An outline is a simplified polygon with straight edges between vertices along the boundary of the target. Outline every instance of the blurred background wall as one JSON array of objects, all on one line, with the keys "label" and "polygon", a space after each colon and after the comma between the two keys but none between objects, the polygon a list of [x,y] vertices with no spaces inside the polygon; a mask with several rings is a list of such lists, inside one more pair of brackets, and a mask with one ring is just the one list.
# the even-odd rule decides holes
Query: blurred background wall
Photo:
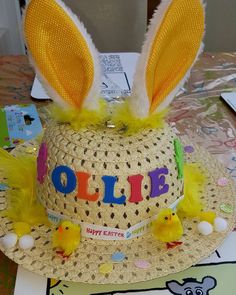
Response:
[{"label": "blurred background wall", "polygon": [[[205,51],[217,52],[224,51],[236,51],[236,0],[202,0],[206,5],[206,32],[204,42],[205,40]],[[148,0],[149,4],[149,13],[148,17],[150,18],[153,10],[160,2],[160,0]]]},{"label": "blurred background wall", "polygon": [[[160,0],[64,0],[79,17],[84,22],[87,29],[91,35],[97,47],[101,52],[128,51],[140,51],[148,21],[152,14],[155,7],[159,4]],[[205,51],[236,51],[236,0],[205,0],[207,5],[206,12],[206,22]],[[24,6],[25,0],[0,0],[0,55],[7,54],[25,54],[22,38],[20,19],[20,5]]]},{"label": "blurred background wall", "polygon": [[207,0],[206,3],[207,4],[206,9],[206,23],[207,27],[206,28],[205,47],[205,51],[236,51],[236,0]]},{"label": "blurred background wall", "polygon": [[147,0],[70,0],[64,0],[67,5],[76,13],[78,14],[80,18],[84,23],[94,42],[99,51],[103,52],[136,51],[140,51],[145,33],[147,21]]}]

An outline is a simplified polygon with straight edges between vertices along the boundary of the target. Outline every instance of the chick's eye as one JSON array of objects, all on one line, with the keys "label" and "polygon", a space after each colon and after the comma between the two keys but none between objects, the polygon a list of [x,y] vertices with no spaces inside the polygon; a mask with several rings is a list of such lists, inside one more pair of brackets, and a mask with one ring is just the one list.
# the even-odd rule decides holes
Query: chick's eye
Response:
[{"label": "chick's eye", "polygon": [[175,213],[172,213],[172,216],[175,216]]},{"label": "chick's eye", "polygon": [[166,220],[168,220],[168,217],[163,218]]},{"label": "chick's eye", "polygon": [[201,289],[197,289],[196,291],[196,295],[203,295],[203,291]]},{"label": "chick's eye", "polygon": [[56,227],[56,230],[58,230],[58,227]]},{"label": "chick's eye", "polygon": [[68,227],[64,228],[67,230],[70,228]]},{"label": "chick's eye", "polygon": [[187,290],[185,294],[188,295],[193,295],[193,291],[191,290]]}]

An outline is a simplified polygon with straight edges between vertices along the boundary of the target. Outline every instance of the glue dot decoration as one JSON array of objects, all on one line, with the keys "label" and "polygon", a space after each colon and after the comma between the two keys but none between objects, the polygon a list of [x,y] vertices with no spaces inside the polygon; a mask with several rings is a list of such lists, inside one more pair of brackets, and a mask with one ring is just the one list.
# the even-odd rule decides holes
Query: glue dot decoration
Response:
[{"label": "glue dot decoration", "polygon": [[19,247],[24,250],[31,249],[34,245],[34,238],[30,235],[26,235],[22,236],[19,240]]},{"label": "glue dot decoration", "polygon": [[17,235],[14,233],[10,233],[6,234],[2,239],[1,237],[1,243],[5,249],[10,249],[14,247],[15,247],[16,244],[18,239]]},{"label": "glue dot decoration", "polygon": [[136,260],[134,263],[134,265],[138,268],[143,269],[147,269],[151,267],[151,265],[148,261],[144,260]]},{"label": "glue dot decoration", "polygon": [[35,154],[37,150],[37,148],[33,146],[30,146],[26,148],[25,151],[26,153],[31,154]]},{"label": "glue dot decoration", "polygon": [[225,213],[229,214],[233,212],[233,206],[229,204],[223,203],[220,205],[220,210]]},{"label": "glue dot decoration", "polygon": [[210,235],[213,231],[213,226],[209,223],[205,221],[203,221],[199,223],[197,227],[198,227],[198,231],[203,235],[206,236]]},{"label": "glue dot decoration", "polygon": [[113,264],[111,263],[103,263],[105,264],[101,264],[99,267],[99,272],[102,274],[108,274],[112,272],[113,268]]},{"label": "glue dot decoration", "polygon": [[224,218],[218,217],[216,219],[215,217],[214,224],[214,229],[218,232],[223,232],[227,230],[228,229],[228,225],[227,221]]},{"label": "glue dot decoration", "polygon": [[229,181],[227,178],[223,177],[221,179],[220,177],[217,181],[217,183],[218,185],[223,187],[228,185]]},{"label": "glue dot decoration", "polygon": [[190,145],[184,147],[184,152],[187,153],[193,153],[194,151],[194,147]]},{"label": "glue dot decoration", "polygon": [[122,252],[114,252],[111,257],[111,259],[115,262],[122,262],[126,257],[126,255]]}]

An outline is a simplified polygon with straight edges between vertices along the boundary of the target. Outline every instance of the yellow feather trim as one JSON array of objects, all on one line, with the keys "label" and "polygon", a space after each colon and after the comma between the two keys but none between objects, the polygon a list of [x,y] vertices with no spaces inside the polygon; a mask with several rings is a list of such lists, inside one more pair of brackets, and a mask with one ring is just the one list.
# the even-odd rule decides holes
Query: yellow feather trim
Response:
[{"label": "yellow feather trim", "polygon": [[4,182],[9,188],[6,193],[8,206],[6,210],[2,211],[1,215],[5,215],[9,218],[14,222],[23,222],[27,223],[32,226],[38,224],[42,223],[47,224],[48,220],[44,207],[40,204],[38,202],[36,198],[36,157],[29,155],[22,155],[15,157],[4,150],[0,148],[0,164],[1,162],[0,170],[4,178]]},{"label": "yellow feather trim", "polygon": [[26,190],[31,192],[31,199],[33,200],[35,193],[36,166],[36,158],[32,155],[22,155],[19,157],[15,157],[11,154],[4,150],[0,148],[0,170],[5,178],[8,178],[4,182],[10,187],[15,189],[19,189]]},{"label": "yellow feather trim", "polygon": [[117,129],[124,130],[124,134],[127,135],[131,135],[145,129],[152,129],[163,128],[165,125],[165,118],[168,112],[168,109],[164,109],[164,110],[158,113],[153,114],[146,118],[139,118],[134,116],[130,109],[127,100],[126,102],[120,105],[116,105],[114,108],[112,118],[112,122],[116,127]]},{"label": "yellow feather trim", "polygon": [[69,123],[74,130],[79,130],[90,125],[102,125],[104,126],[106,121],[108,118],[106,104],[105,100],[101,99],[100,98],[99,105],[99,110],[93,110],[83,109],[79,112],[78,113],[78,109],[73,108],[69,109],[63,109],[57,105],[52,105],[50,108],[50,112],[52,117],[57,121],[63,123]]},{"label": "yellow feather trim", "polygon": [[27,234],[30,234],[31,230],[31,228],[29,224],[24,222],[14,222],[13,225],[13,230],[17,235],[19,238]]},{"label": "yellow feather trim", "polygon": [[185,164],[184,167],[184,197],[179,203],[177,207],[177,213],[179,217],[197,217],[199,216],[201,211],[203,210],[204,206],[200,199],[200,193],[204,188],[204,187],[206,180],[206,176],[196,163],[192,164]]},{"label": "yellow feather trim", "polygon": [[208,211],[204,212],[200,212],[199,216],[198,216],[201,221],[206,221],[212,224],[213,225],[214,225],[214,221],[216,217],[217,217],[215,212],[211,211]]},{"label": "yellow feather trim", "polygon": [[113,104],[109,106],[104,99],[100,99],[100,107],[98,111],[83,109],[79,112],[75,108],[67,109],[63,109],[57,105],[52,105],[50,108],[50,113],[53,119],[59,122],[64,123],[69,123],[73,129],[78,131],[82,128],[93,125],[104,128],[106,126],[106,122],[112,122],[115,126],[117,130],[122,130],[124,133],[124,135],[131,135],[148,128],[150,129],[163,128],[165,125],[165,119],[168,109],[166,109],[158,113],[150,115],[148,118],[141,118],[135,117],[131,111],[127,102],[120,104]]}]

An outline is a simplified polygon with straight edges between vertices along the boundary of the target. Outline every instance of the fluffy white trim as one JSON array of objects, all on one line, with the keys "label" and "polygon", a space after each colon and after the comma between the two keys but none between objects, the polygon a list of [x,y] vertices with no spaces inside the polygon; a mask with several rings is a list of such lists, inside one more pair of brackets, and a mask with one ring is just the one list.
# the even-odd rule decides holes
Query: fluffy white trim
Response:
[{"label": "fluffy white trim", "polygon": [[[91,110],[98,109],[98,100],[100,96],[101,74],[101,68],[99,60],[99,54],[97,50],[94,45],[90,36],[87,32],[83,24],[79,20],[77,16],[60,0],[47,0],[50,1],[54,1],[64,10],[74,23],[84,38],[90,51],[94,64],[94,77],[92,85],[88,94],[83,103],[83,107]],[[40,71],[28,48],[29,55],[28,53],[29,57],[31,63],[35,69],[37,75],[45,90],[50,98],[60,105],[64,107],[71,107],[56,91],[49,83],[45,77],[44,77]],[[27,11],[27,7],[29,6],[31,1],[39,1],[37,0],[30,0],[24,12],[23,21],[24,22]],[[68,46],[68,50],[71,48]],[[27,41],[26,44],[27,46]]]},{"label": "fluffy white trim", "polygon": [[[143,45],[142,51],[138,62],[136,67],[136,71],[134,77],[133,87],[132,91],[132,95],[130,99],[130,108],[135,116],[143,118],[149,115],[150,104],[149,99],[147,94],[146,83],[146,70],[148,62],[149,57],[151,52],[153,42],[165,16],[173,0],[163,0],[155,12],[150,22],[150,25],[146,35],[146,39]],[[155,112],[160,112],[169,105],[174,98],[180,88],[182,87],[189,77],[191,69],[195,63],[204,47],[202,42],[199,49],[194,61],[187,72],[182,79],[165,99],[158,107]],[[201,1],[205,13],[205,6],[202,0]]]}]

